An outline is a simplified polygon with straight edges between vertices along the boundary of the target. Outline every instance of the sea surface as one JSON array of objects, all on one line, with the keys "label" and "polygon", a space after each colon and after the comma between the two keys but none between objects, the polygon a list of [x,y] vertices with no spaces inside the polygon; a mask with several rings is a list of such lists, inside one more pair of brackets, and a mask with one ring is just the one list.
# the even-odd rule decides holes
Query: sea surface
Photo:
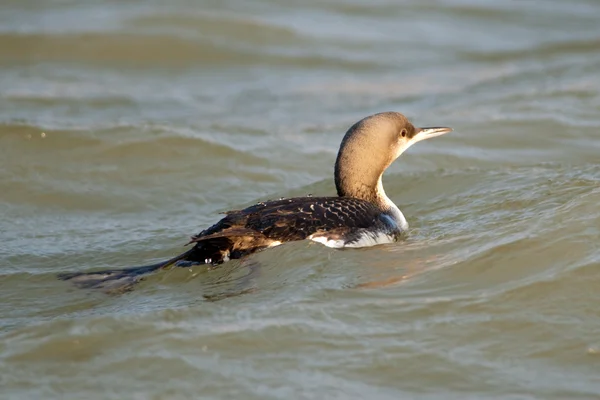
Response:
[{"label": "sea surface", "polygon": [[[596,0],[495,1],[457,0],[198,0],[149,1],[2,0],[0,10],[0,399],[600,399],[600,3]],[[304,241],[286,245],[210,270],[203,266],[156,272],[123,295],[81,289],[55,278],[58,273],[154,263],[183,251],[188,238],[223,217],[218,213],[268,199],[304,195],[334,195],[333,166],[341,137],[353,123],[370,114],[390,110],[403,112],[418,126],[451,126],[455,132],[411,147],[383,177],[387,194],[401,207],[411,227],[407,240],[374,248],[340,251]]]}]

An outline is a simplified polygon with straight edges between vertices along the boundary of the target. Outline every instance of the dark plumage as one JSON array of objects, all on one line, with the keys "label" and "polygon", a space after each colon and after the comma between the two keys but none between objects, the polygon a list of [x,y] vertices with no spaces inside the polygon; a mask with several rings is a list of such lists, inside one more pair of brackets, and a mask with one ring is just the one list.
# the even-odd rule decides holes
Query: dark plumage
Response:
[{"label": "dark plumage", "polygon": [[382,210],[372,203],[361,199],[344,197],[302,197],[262,202],[242,210],[229,211],[225,217],[209,228],[192,237],[191,243],[195,243],[195,249],[186,255],[185,260],[197,263],[207,263],[218,264],[229,258],[237,258],[261,249],[285,242],[300,240],[321,235],[334,236],[341,238],[350,237],[349,233],[355,233],[363,229],[373,228],[392,231],[394,227],[389,225],[389,218],[382,218]]},{"label": "dark plumage", "polygon": [[188,244],[194,244],[189,250],[165,262],[146,266],[107,270],[98,272],[60,274],[59,279],[70,280],[79,286],[121,290],[136,282],[138,276],[172,265],[185,266],[199,264],[218,264],[287,242],[308,239],[333,247],[359,247],[394,241],[407,229],[408,225],[400,210],[386,195],[382,185],[382,173],[404,151],[416,142],[451,131],[451,128],[416,128],[401,114],[393,112],[374,114],[358,122],[349,129],[341,143],[336,162],[334,175],[338,197],[303,197],[262,202],[241,210],[230,211],[217,223],[194,236]]}]

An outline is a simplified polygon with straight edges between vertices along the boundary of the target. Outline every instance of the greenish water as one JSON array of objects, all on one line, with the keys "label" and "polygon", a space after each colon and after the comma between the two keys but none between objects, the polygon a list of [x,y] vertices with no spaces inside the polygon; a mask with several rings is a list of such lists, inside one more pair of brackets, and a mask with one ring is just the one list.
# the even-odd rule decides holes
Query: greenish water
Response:
[{"label": "greenish water", "polygon": [[[592,399],[600,397],[600,82],[600,3],[592,0],[502,2],[463,0],[397,2],[242,0],[210,1],[8,1],[0,5],[0,338],[0,398],[263,399]],[[223,211],[282,196],[333,194],[333,162],[345,129],[367,114],[389,110],[404,112],[416,125],[451,126],[455,132],[414,146],[390,168],[384,179],[387,194],[400,206],[412,228],[405,242],[365,249],[337,251],[312,243],[295,243],[258,254],[251,260],[261,265],[259,273],[250,275],[248,265],[234,261],[210,272],[201,267],[163,271],[140,283],[134,291],[117,297],[78,289],[55,279],[57,273],[155,262],[180,252],[188,237],[215,222]],[[221,298],[241,287],[252,289],[245,295]]]}]

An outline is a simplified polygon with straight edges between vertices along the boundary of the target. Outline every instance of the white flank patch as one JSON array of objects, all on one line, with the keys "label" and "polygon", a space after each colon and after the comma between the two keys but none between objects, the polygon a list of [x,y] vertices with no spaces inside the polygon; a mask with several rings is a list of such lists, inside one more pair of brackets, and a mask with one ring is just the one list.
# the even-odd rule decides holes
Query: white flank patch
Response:
[{"label": "white flank patch", "polygon": [[280,245],[283,243],[280,241],[274,241],[268,245],[269,249],[271,247],[275,247]]},{"label": "white flank patch", "polygon": [[341,248],[345,247],[345,242],[342,240],[338,240],[328,239],[327,237],[323,236],[313,237],[312,235],[307,238],[309,239],[316,242],[320,243],[328,247],[333,248]]},{"label": "white flank patch", "polygon": [[387,234],[384,232],[364,232],[359,239],[349,243],[344,246],[345,247],[353,248],[368,247],[377,245],[382,244],[395,242],[396,240],[395,236]]}]

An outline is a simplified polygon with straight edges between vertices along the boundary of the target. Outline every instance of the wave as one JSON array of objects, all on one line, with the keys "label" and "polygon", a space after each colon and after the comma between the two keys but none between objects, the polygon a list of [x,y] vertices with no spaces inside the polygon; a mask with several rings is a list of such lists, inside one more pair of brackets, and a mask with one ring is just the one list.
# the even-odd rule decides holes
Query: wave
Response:
[{"label": "wave", "polygon": [[142,66],[146,69],[170,67],[176,68],[205,67],[268,65],[273,66],[292,66],[304,68],[326,68],[360,70],[376,68],[381,65],[373,61],[345,59],[331,55],[304,52],[301,47],[291,52],[287,49],[276,50],[258,46],[247,48],[233,42],[221,42],[203,38],[187,38],[164,34],[116,33],[31,34],[21,34],[3,33],[0,37],[0,48],[5,49],[0,55],[0,61],[7,62],[12,65],[21,63],[56,62],[83,63],[106,66]]}]

